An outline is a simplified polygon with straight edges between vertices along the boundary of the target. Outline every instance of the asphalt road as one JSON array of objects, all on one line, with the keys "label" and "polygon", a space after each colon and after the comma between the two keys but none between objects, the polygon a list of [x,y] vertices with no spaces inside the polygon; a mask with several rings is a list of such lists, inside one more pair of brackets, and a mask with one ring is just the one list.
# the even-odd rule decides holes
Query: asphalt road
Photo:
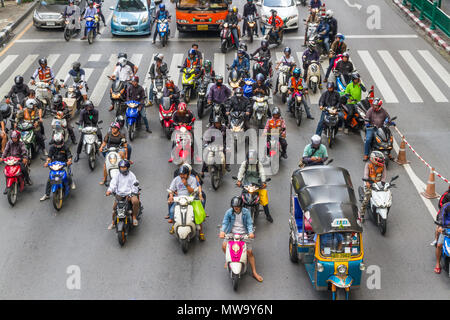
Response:
[{"label": "asphalt road", "polygon": [[[288,232],[290,176],[315,129],[320,115],[316,95],[311,97],[314,121],[305,119],[299,129],[293,119],[281,108],[288,124],[288,159],[282,161],[279,172],[269,184],[270,208],[275,221],[270,225],[262,215],[258,218],[254,248],[258,272],[264,277],[264,283],[258,283],[249,276],[245,277],[237,293],[232,290],[230,281],[223,267],[224,260],[217,228],[232,197],[240,192],[230,177],[237,174],[238,166],[234,165],[218,192],[212,189],[207,174],[204,186],[208,197],[206,209],[210,216],[205,224],[207,242],[194,242],[187,254],[183,254],[175,238],[168,233],[169,225],[163,218],[167,213],[166,192],[175,166],[167,163],[170,145],[163,136],[154,106],[148,112],[153,135],[141,131],[133,144],[133,171],[141,182],[144,217],[140,226],[130,236],[124,248],[119,246],[114,232],[106,229],[110,221],[113,198],[104,197],[105,188],[98,184],[102,175],[100,165],[91,173],[84,154],[73,169],[77,189],[71,193],[60,213],[56,213],[49,201],[40,203],[49,171],[36,160],[32,166],[33,186],[27,188],[14,208],[10,208],[5,197],[0,198],[1,217],[0,232],[0,299],[286,299],[329,299],[329,294],[314,291],[303,266],[290,263],[288,253]],[[328,0],[326,5],[334,11],[339,23],[339,31],[346,35],[352,59],[366,84],[375,84],[376,94],[386,100],[384,105],[392,116],[398,116],[397,125],[417,151],[440,172],[448,177],[450,173],[448,160],[450,156],[449,63],[412,29],[387,1],[365,1],[361,10],[348,7],[342,0]],[[371,220],[366,221],[364,228],[365,264],[379,266],[381,273],[381,288],[370,290],[365,286],[366,275],[361,289],[351,293],[351,299],[448,299],[450,280],[447,276],[434,274],[434,248],[428,244],[433,240],[435,225],[421,197],[403,168],[391,162],[387,176],[399,175],[386,235],[382,237]],[[172,21],[172,37],[167,48],[152,44],[149,37],[112,38],[108,27],[92,46],[77,40],[66,43],[59,31],[36,30],[33,26],[0,57],[0,96],[13,84],[11,78],[20,73],[29,78],[37,65],[37,57],[44,56],[53,59],[51,64],[57,74],[77,58],[89,72],[90,95],[96,101],[105,127],[112,119],[112,114],[107,111],[109,83],[104,75],[109,73],[110,57],[124,50],[140,68],[138,75],[144,79],[154,53],[163,52],[168,65],[173,67],[186,53],[192,41],[197,42],[206,57],[214,62],[215,69],[224,72],[225,63],[231,63],[235,53],[220,54],[218,36],[199,34],[178,34]],[[355,186],[361,185],[363,144],[360,135],[339,133],[335,147],[328,152],[334,160],[333,165],[348,168]],[[299,31],[287,33],[284,45],[290,45],[298,62],[297,53],[303,52],[303,25]],[[67,268],[73,264],[81,269],[81,290],[70,290],[66,288]],[[381,29],[368,30],[366,9],[371,5],[377,5],[381,13]],[[426,182],[428,171],[416,157],[408,153],[412,168],[420,179]],[[397,81],[396,64],[411,85]],[[111,14],[107,9],[114,1],[106,0],[104,6],[105,17]],[[300,18],[306,18],[305,8],[299,7]],[[437,181],[438,192],[446,186],[441,181]],[[256,50],[258,43],[249,44],[249,50]],[[23,24],[23,29],[32,21],[29,17]],[[281,105],[281,99],[275,96],[275,104]],[[368,55],[373,58],[374,64],[364,58]],[[378,68],[387,83],[376,73]],[[425,75],[420,73],[417,65],[424,69]],[[239,0],[238,7],[242,10],[243,2]],[[50,130],[48,121],[46,126],[47,136]],[[272,52],[282,52],[281,46]],[[173,13],[173,4],[167,5]]]}]

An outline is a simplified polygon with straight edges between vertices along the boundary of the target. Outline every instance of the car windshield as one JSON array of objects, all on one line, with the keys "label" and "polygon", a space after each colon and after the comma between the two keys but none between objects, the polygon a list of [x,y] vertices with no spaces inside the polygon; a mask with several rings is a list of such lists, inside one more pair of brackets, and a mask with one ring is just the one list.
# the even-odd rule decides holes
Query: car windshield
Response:
[{"label": "car windshield", "polygon": [[42,6],[43,5],[45,6],[50,5],[68,5],[68,1],[66,0],[45,0],[44,2],[44,0],[40,2]]},{"label": "car windshield", "polygon": [[211,1],[205,0],[181,0],[176,2],[177,9],[182,10],[226,10],[227,8],[227,4],[225,1],[221,0],[209,0]]},{"label": "car windshield", "polygon": [[122,12],[142,12],[147,10],[145,6],[141,0],[119,0],[117,7],[117,11]]},{"label": "car windshield", "polygon": [[335,232],[331,233],[325,234],[320,235],[320,248],[322,256],[329,257],[352,256],[356,256],[360,254],[360,237],[359,233],[349,232]]},{"label": "car windshield", "polygon": [[264,0],[264,6],[271,7],[289,7],[294,6],[293,0]]}]

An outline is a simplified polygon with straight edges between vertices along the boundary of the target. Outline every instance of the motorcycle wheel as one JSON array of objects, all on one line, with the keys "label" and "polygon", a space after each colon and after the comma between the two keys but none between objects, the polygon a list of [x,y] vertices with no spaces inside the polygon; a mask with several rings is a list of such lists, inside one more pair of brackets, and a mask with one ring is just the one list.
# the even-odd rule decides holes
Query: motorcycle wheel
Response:
[{"label": "motorcycle wheel", "polygon": [[63,188],[59,188],[56,192],[53,193],[53,201],[52,201],[54,208],[58,211],[60,211],[62,207],[63,201]]},{"label": "motorcycle wheel", "polygon": [[171,132],[169,127],[164,127],[164,133],[167,139],[170,139],[171,137]]},{"label": "motorcycle wheel", "polygon": [[285,104],[287,100],[287,94],[286,93],[282,93],[282,97],[281,97],[283,105],[284,104]]},{"label": "motorcycle wheel", "polygon": [[9,189],[8,187],[7,193],[7,197],[8,201],[11,206],[14,206],[17,200],[18,188],[18,184],[16,181]]},{"label": "motorcycle wheel", "polygon": [[223,41],[221,45],[221,52],[223,53],[227,53],[227,48],[226,41]]},{"label": "motorcycle wheel", "polygon": [[331,149],[334,141],[334,130],[333,130],[329,128],[327,130],[327,137],[329,149],[330,147]]},{"label": "motorcycle wheel", "polygon": [[189,246],[189,243],[187,239],[184,239],[180,240],[180,242],[181,248],[183,253],[186,254],[188,250]]},{"label": "motorcycle wheel", "polygon": [[261,118],[261,120],[257,120],[257,125],[258,129],[264,129],[265,125],[264,120],[264,118]]},{"label": "motorcycle wheel", "polygon": [[216,168],[216,170],[210,174],[211,176],[211,183],[214,190],[218,190],[219,186],[220,188],[221,179],[221,175],[219,171],[220,170]]},{"label": "motorcycle wheel", "polygon": [[122,246],[126,243],[127,237],[125,228],[124,221],[119,221],[117,229],[119,230],[119,225],[121,225],[121,231],[117,233],[118,239],[119,244]]},{"label": "motorcycle wheel", "polygon": [[136,125],[136,123],[133,123],[129,129],[128,131],[129,135],[130,142],[131,141],[133,141],[135,137]]},{"label": "motorcycle wheel", "polygon": [[231,277],[232,277],[232,282],[233,290],[236,291],[237,291],[239,283],[239,275],[233,273]]},{"label": "motorcycle wheel", "polygon": [[95,30],[91,29],[88,34],[87,39],[88,37],[88,43],[91,44],[93,43],[94,37],[94,31]]},{"label": "motorcycle wheel", "polygon": [[250,30],[250,43],[253,43],[254,33],[254,29],[250,28],[249,27],[247,31]]},{"label": "motorcycle wheel", "polygon": [[312,88],[313,93],[315,94],[317,91],[317,83],[313,82],[311,86]]},{"label": "motorcycle wheel", "polygon": [[96,156],[94,151],[93,150],[89,156],[88,161],[89,166],[92,172],[95,168],[96,162]]},{"label": "motorcycle wheel", "polygon": [[71,37],[71,32],[67,27],[64,32],[64,37],[65,41],[69,41]]},{"label": "motorcycle wheel", "polygon": [[298,127],[301,125],[302,119],[302,111],[301,107],[295,107],[294,116],[295,114],[296,123]]},{"label": "motorcycle wheel", "polygon": [[200,100],[197,100],[197,109],[198,117],[201,118],[203,117],[204,109],[204,101],[202,99],[198,99]]},{"label": "motorcycle wheel", "polygon": [[378,227],[382,236],[383,235],[386,233],[387,225],[387,220],[378,215]]},{"label": "motorcycle wheel", "polygon": [[296,263],[298,262],[297,242],[292,239],[292,237],[289,237],[289,255],[291,262]]},{"label": "motorcycle wheel", "polygon": [[191,88],[189,88],[185,91],[184,100],[187,105],[190,101],[191,97]]}]

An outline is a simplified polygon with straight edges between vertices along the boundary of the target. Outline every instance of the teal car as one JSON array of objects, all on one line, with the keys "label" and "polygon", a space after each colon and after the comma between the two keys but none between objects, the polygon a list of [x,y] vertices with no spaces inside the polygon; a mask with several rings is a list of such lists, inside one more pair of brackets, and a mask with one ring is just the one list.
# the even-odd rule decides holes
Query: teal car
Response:
[{"label": "teal car", "polygon": [[114,35],[150,35],[151,31],[151,18],[149,15],[149,10],[146,0],[118,0],[116,7],[110,7],[110,10],[114,10],[111,22],[111,33]]}]

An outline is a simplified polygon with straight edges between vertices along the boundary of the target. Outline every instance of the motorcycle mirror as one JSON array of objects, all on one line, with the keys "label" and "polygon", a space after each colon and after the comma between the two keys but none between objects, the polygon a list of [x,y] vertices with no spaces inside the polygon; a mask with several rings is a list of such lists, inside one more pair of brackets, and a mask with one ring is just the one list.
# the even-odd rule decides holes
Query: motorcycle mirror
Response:
[{"label": "motorcycle mirror", "polygon": [[271,180],[271,178],[267,178],[266,181],[266,182],[270,182]]},{"label": "motorcycle mirror", "polygon": [[236,176],[232,176],[233,181],[234,180],[237,180],[237,177]]},{"label": "motorcycle mirror", "polygon": [[330,159],[324,164],[327,165],[331,164],[334,160],[335,159]]},{"label": "motorcycle mirror", "polygon": [[101,120],[97,122],[99,123],[97,124],[102,124],[103,122],[103,120]]},{"label": "motorcycle mirror", "polygon": [[75,122],[76,125],[80,125],[80,123],[79,122]]},{"label": "motorcycle mirror", "polygon": [[64,83],[64,79],[60,79],[59,81],[63,83]]},{"label": "motorcycle mirror", "polygon": [[139,181],[136,181],[134,184],[134,186],[137,186],[135,187],[139,186]]},{"label": "motorcycle mirror", "polygon": [[397,116],[396,116],[392,118],[391,117],[391,122],[397,119]]},{"label": "motorcycle mirror", "polygon": [[399,175],[397,175],[391,178],[391,182],[399,178]]}]

